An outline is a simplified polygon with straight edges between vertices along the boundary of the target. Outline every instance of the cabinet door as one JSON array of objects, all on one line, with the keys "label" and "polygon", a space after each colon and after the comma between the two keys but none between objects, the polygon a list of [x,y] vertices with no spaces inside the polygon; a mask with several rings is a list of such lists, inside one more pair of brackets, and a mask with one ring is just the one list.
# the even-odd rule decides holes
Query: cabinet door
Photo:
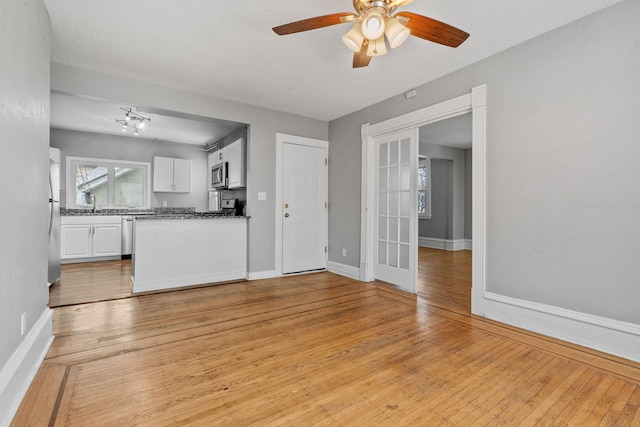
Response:
[{"label": "cabinet door", "polygon": [[221,162],[220,157],[220,150],[217,150],[209,154],[208,158],[209,162],[209,166],[211,166],[219,164]]},{"label": "cabinet door", "polygon": [[153,192],[169,192],[173,191],[173,176],[174,160],[173,158],[159,157],[154,157],[153,186]]},{"label": "cabinet door", "polygon": [[121,254],[121,224],[98,224],[93,226],[93,256],[99,257],[102,256],[116,256]]},{"label": "cabinet door", "polygon": [[225,147],[228,164],[228,188],[238,188],[245,187],[245,163],[244,142],[242,138]]},{"label": "cabinet door", "polygon": [[191,192],[191,161],[183,159],[174,159],[174,191],[179,192]]},{"label": "cabinet door", "polygon": [[92,256],[92,241],[91,237],[92,225],[84,224],[80,225],[61,225],[61,259],[78,258],[83,258]]}]

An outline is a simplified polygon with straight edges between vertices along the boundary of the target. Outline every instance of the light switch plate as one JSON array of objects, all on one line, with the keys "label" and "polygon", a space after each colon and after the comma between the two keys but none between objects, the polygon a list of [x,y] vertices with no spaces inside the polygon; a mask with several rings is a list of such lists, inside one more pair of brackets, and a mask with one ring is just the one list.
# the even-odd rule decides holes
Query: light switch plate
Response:
[{"label": "light switch plate", "polygon": [[258,200],[262,201],[266,200],[266,192],[258,192]]}]

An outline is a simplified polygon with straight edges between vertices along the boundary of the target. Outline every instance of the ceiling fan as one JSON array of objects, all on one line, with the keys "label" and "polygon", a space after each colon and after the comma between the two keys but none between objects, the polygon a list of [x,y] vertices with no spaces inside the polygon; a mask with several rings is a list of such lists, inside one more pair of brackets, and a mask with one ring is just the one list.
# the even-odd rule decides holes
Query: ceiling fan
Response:
[{"label": "ceiling fan", "polygon": [[325,27],[348,22],[355,22],[353,28],[342,38],[345,44],[355,52],[353,60],[353,68],[366,67],[370,62],[372,57],[387,54],[385,38],[391,48],[399,47],[410,35],[430,41],[452,47],[457,47],[467,39],[469,34],[448,24],[415,13],[402,11],[393,15],[397,8],[410,4],[414,0],[353,0],[353,7],[357,13],[336,13],[293,22],[272,28],[277,35],[286,35]]}]

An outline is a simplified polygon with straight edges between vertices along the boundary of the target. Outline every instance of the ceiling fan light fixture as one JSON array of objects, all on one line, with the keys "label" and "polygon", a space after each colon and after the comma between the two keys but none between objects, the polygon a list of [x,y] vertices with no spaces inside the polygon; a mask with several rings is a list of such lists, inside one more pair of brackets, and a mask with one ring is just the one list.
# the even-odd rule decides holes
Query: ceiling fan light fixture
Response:
[{"label": "ceiling fan light fixture", "polygon": [[347,47],[355,52],[359,52],[361,48],[364,41],[364,36],[362,32],[362,26],[360,23],[356,23],[350,31],[341,38]]},{"label": "ceiling fan light fixture", "polygon": [[386,55],[387,51],[384,39],[384,34],[375,40],[370,40],[367,50],[367,56],[374,57],[372,56],[377,56]]},{"label": "ceiling fan light fixture", "polygon": [[410,30],[401,23],[395,18],[392,18],[387,21],[385,29],[385,34],[389,42],[390,48],[395,48],[401,45],[407,39],[410,34]]},{"label": "ceiling fan light fixture", "polygon": [[385,28],[385,21],[384,17],[382,13],[376,9],[373,8],[366,12],[365,16],[362,22],[362,32],[365,37],[371,41],[376,40],[384,34]]}]

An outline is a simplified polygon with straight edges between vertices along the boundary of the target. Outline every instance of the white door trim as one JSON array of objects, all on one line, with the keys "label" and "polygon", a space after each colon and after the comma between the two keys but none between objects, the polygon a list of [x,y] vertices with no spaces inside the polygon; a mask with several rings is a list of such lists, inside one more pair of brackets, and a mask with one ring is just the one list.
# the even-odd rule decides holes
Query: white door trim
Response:
[{"label": "white door trim", "polygon": [[[275,202],[275,276],[283,276],[282,260],[282,238],[283,234],[282,225],[283,208],[282,203],[283,170],[284,162],[284,144],[286,143],[319,148],[323,148],[328,158],[328,153],[329,145],[328,141],[285,134],[280,133],[276,133],[276,179]],[[325,209],[325,242],[328,242],[328,213]],[[328,174],[325,174],[325,188],[328,194]],[[328,262],[327,254],[325,254],[325,266]],[[329,200],[326,194],[324,199]]]},{"label": "white door trim", "polygon": [[472,205],[473,213],[472,298],[472,313],[484,315],[483,298],[485,287],[486,262],[485,258],[486,246],[486,129],[487,103],[487,85],[473,87],[470,93],[396,117],[374,124],[364,124],[361,128],[362,151],[361,208],[360,280],[365,281],[374,281],[373,254],[373,239],[374,234],[372,213],[374,212],[374,185],[369,185],[373,180],[373,162],[374,154],[371,148],[374,138],[403,129],[417,128],[426,124],[472,112],[473,125],[472,130],[473,198]]}]

